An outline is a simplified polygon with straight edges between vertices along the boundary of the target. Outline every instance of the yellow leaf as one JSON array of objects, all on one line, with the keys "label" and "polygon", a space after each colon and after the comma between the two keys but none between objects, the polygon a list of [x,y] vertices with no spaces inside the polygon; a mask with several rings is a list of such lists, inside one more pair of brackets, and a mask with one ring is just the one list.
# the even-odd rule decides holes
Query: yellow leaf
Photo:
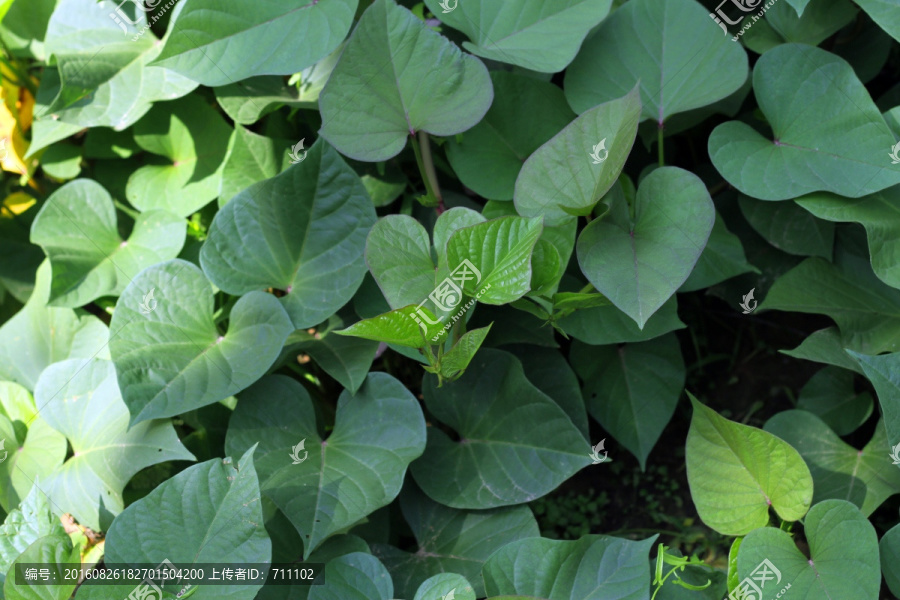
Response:
[{"label": "yellow leaf", "polygon": [[0,216],[7,218],[12,218],[25,212],[36,203],[35,199],[23,191],[18,191],[11,194],[5,199],[0,207]]}]

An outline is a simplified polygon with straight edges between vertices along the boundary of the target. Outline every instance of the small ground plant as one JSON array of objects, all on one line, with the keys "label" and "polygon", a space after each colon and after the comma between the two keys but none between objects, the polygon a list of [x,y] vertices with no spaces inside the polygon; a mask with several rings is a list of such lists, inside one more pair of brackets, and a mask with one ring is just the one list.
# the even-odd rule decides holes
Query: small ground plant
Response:
[{"label": "small ground plant", "polygon": [[882,0],[0,0],[0,522],[0,600],[875,600],[900,596],[900,3]]}]

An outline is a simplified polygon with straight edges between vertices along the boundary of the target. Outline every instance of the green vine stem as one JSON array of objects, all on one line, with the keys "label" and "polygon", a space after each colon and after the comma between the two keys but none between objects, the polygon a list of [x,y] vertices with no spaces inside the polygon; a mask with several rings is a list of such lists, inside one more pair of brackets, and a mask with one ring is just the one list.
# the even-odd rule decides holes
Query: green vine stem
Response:
[{"label": "green vine stem", "polygon": [[411,136],[411,142],[422,179],[426,189],[428,202],[422,202],[427,206],[439,207],[439,213],[443,211],[443,200],[441,195],[433,162],[428,135],[425,131],[419,131],[417,136]]}]

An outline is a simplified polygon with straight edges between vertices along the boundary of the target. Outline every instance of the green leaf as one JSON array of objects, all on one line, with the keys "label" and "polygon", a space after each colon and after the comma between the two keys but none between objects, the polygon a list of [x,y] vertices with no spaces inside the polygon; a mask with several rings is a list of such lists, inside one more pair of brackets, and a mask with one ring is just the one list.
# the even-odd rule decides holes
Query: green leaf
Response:
[{"label": "green leaf", "polygon": [[363,383],[375,357],[379,344],[372,341],[328,334],[321,337],[317,334],[313,336],[300,329],[287,339],[290,345],[295,335],[303,339],[290,347],[292,351],[300,351],[306,353],[324,370],[352,393],[356,392]]},{"label": "green leaf", "polygon": [[869,251],[874,272],[882,281],[895,288],[900,288],[900,215],[897,210],[900,205],[900,186],[896,186],[856,200],[852,200],[827,193],[815,193],[797,199],[796,203],[817,217],[828,221],[860,223],[866,230]]},{"label": "green leaf", "polygon": [[200,264],[212,282],[228,294],[239,295],[272,287],[286,292],[279,300],[291,318],[296,329],[312,327],[324,321],[350,300],[360,285],[365,273],[363,254],[366,236],[376,217],[373,206],[358,177],[335,150],[322,141],[317,141],[309,150],[305,160],[271,179],[254,184],[236,196],[218,212],[209,230],[209,237],[200,252]]},{"label": "green leaf", "polygon": [[641,330],[633,319],[613,305],[607,305],[577,310],[572,314],[559,320],[558,324],[563,331],[585,344],[597,345],[646,341],[663,335],[671,331],[687,327],[679,318],[677,312],[677,298],[673,295],[650,318]]},{"label": "green leaf", "polygon": [[418,221],[410,216],[392,214],[379,219],[374,225],[369,233],[366,241],[365,254],[366,263],[389,305],[392,310],[421,302],[435,289],[435,267],[431,254],[431,246],[428,233]]},{"label": "green leaf", "polygon": [[885,351],[900,351],[900,291],[887,286],[877,279],[870,270],[866,272],[867,265],[834,265],[820,258],[808,258],[776,281],[758,308],[829,315],[837,324],[841,333],[842,347],[873,354]]},{"label": "green leaf", "polygon": [[481,0],[471,0],[462,4],[454,3],[451,11],[443,10],[438,0],[425,0],[425,4],[433,14],[446,24],[465,33],[472,41],[462,43],[464,48],[475,55],[492,60],[508,63],[530,70],[545,73],[555,73],[564,69],[572,61],[588,33],[606,17],[612,4],[611,0],[525,0],[514,5]]},{"label": "green leaf", "polygon": [[406,138],[414,132],[423,131],[439,136],[448,136],[465,131],[481,120],[492,102],[493,92],[487,70],[478,59],[462,53],[459,48],[429,28],[407,9],[390,0],[375,0],[363,14],[345,46],[340,58],[319,97],[319,104],[323,125],[320,134],[345,155],[358,160],[372,162],[386,160],[398,154],[406,144]]},{"label": "green leaf", "polygon": [[483,573],[488,597],[499,595],[557,600],[641,600],[649,597],[650,589],[647,567],[650,551],[656,536],[638,542],[602,535],[589,535],[573,541],[564,541],[536,538],[510,543],[492,555],[485,565]]},{"label": "green leaf", "polygon": [[423,306],[407,306],[367,319],[362,320],[345,329],[333,332],[340,335],[353,336],[365,339],[393,344],[411,348],[421,348],[437,342],[437,338],[445,334],[444,326],[432,312]]},{"label": "green leaf", "polygon": [[789,410],[778,413],[766,422],[764,429],[791,444],[800,454],[809,467],[814,483],[814,504],[830,499],[839,499],[851,502],[867,517],[889,497],[900,492],[900,471],[887,460],[891,452],[883,422],[879,421],[873,436],[861,451],[845,443],[817,416],[803,410]]},{"label": "green leaf", "polygon": [[[162,483],[146,496],[132,504],[116,518],[108,532],[105,545],[105,561],[118,563],[151,563],[155,565],[167,559],[180,567],[188,568],[195,563],[262,563],[271,561],[271,541],[264,527],[260,491],[251,448],[245,453],[236,466],[232,464],[232,458],[214,459],[188,468]],[[252,600],[263,584],[252,583],[232,583],[226,586],[200,585],[192,596],[193,600],[210,600],[214,598],[233,600]]]},{"label": "green leaf", "polygon": [[274,177],[290,166],[289,155],[292,144],[286,140],[259,135],[238,125],[232,135],[222,171],[218,200],[218,204],[221,208],[236,195],[253,184]]},{"label": "green leaf", "polygon": [[225,451],[232,454],[259,443],[257,464],[263,493],[274,501],[303,536],[305,560],[328,537],[345,529],[393,500],[399,493],[407,465],[422,454],[425,446],[425,420],[415,398],[398,380],[384,373],[371,373],[355,396],[343,391],[338,401],[334,430],[326,440],[319,434],[312,400],[299,383],[283,376],[267,377],[242,394],[229,425]]},{"label": "green leaf", "polygon": [[112,198],[100,184],[88,179],[80,179],[62,186],[49,197],[32,223],[31,242],[41,246],[49,258],[53,273],[49,303],[55,306],[77,307],[89,303],[99,297],[120,294],[136,274],[148,266],[176,257],[184,244],[186,233],[185,220],[165,211],[149,211],[140,215],[127,242],[119,236],[116,211]]},{"label": "green leaf", "polygon": [[416,552],[407,552],[385,544],[374,544],[373,552],[389,570],[397,588],[397,595],[411,598],[425,581],[441,573],[458,573],[473,583],[475,595],[482,598],[485,594],[481,571],[484,564],[493,553],[508,544],[522,539],[539,536],[538,524],[527,506],[491,509],[486,511],[465,511],[449,508],[430,499],[414,485],[408,485],[400,496],[400,508],[416,540]]},{"label": "green leaf", "polygon": [[110,361],[73,359],[53,364],[44,371],[35,389],[35,398],[41,407],[41,414],[49,425],[67,437],[75,454],[43,481],[44,487],[57,509],[70,513],[82,524],[95,530],[106,530],[114,515],[120,514],[124,507],[122,492],[129,480],[140,470],[157,463],[172,460],[195,460],[194,456],[181,445],[170,422],[166,420],[149,421],[129,428],[129,414],[118,390],[115,368]]},{"label": "green leaf", "polygon": [[81,170],[82,151],[81,147],[66,143],[60,143],[52,146],[45,151],[41,157],[41,165],[45,174],[55,179],[62,180],[68,180],[76,178]]},{"label": "green leaf", "polygon": [[743,215],[754,230],[773,246],[787,253],[802,256],[820,256],[830,261],[833,253],[834,235],[834,225],[827,220],[821,220],[811,211],[805,210],[793,202],[784,202],[774,203],[756,200],[740,195],[739,205]]},{"label": "green leaf", "polygon": [[[435,280],[441,275],[449,274],[450,270],[447,263],[447,244],[454,233],[462,228],[483,223],[488,220],[485,216],[473,210],[463,207],[455,207],[443,212],[435,222],[432,233],[434,240],[434,246],[438,261],[439,273],[435,275]],[[517,216],[514,210],[507,216]]]},{"label": "green leaf", "polygon": [[59,532],[39,538],[31,544],[15,561],[6,575],[6,579],[4,583],[4,595],[9,600],[66,600],[71,597],[76,587],[76,582],[52,585],[16,585],[15,580],[16,563],[36,563],[47,565],[52,580],[62,580],[64,569],[69,568],[78,568],[81,564],[79,551],[73,547],[71,539],[64,532]]},{"label": "green leaf", "polygon": [[49,364],[70,358],[88,358],[92,357],[109,358],[106,348],[109,337],[108,328],[93,315],[78,316],[72,309],[51,307],[47,305],[50,296],[51,282],[51,267],[49,261],[45,261],[38,270],[34,290],[23,309],[0,327],[0,377],[17,383],[32,391],[40,374]]},{"label": "green leaf", "polygon": [[700,290],[715,285],[738,275],[749,272],[759,272],[759,270],[747,261],[740,238],[729,231],[721,217],[717,211],[712,230],[706,245],[690,275],[677,291],[682,292],[687,292]]},{"label": "green leaf", "polygon": [[[67,449],[65,437],[50,426],[39,414],[33,398],[27,389],[15,383],[0,381],[0,439],[10,445],[0,450],[5,458],[0,465],[0,505],[7,513],[18,506],[21,499],[27,496],[36,480],[43,480],[64,461]],[[0,572],[6,571],[0,563]]]},{"label": "green leaf", "polygon": [[140,168],[129,177],[126,192],[128,201],[139,210],[164,209],[182,217],[192,214],[217,197],[228,144],[232,131],[219,114],[212,109],[200,96],[192,95],[173,103],[159,104],[149,111],[134,127],[135,142],[145,150],[162,158]]},{"label": "green leaf", "polygon": [[199,268],[183,260],[177,259],[155,265],[141,272],[120,296],[110,327],[118,333],[110,341],[110,351],[115,364],[122,396],[131,414],[131,425],[149,419],[172,416],[222,400],[249,386],[265,373],[277,358],[287,337],[293,329],[289,317],[274,296],[256,291],[244,295],[232,306],[227,334],[220,335],[213,318],[214,291]]},{"label": "green leaf", "polygon": [[715,222],[715,208],[703,182],[694,174],[675,167],[663,167],[655,170],[643,180],[638,190],[634,205],[634,219],[595,219],[583,231],[577,243],[578,260],[582,271],[595,288],[635,321],[641,329],[652,315],[673,295],[689,276],[703,250]]},{"label": "green leaf", "polygon": [[863,372],[857,361],[852,358],[844,351],[839,330],[835,327],[830,327],[812,333],[796,348],[792,350],[780,350],[780,352],[792,357],[833,365],[862,374]]},{"label": "green leaf", "polygon": [[587,110],[534,152],[525,162],[517,179],[514,198],[516,210],[523,216],[532,217],[543,216],[547,225],[559,225],[571,220],[573,216],[589,215],[594,207],[616,182],[633,146],[641,111],[641,103],[636,86],[621,98],[614,99]]},{"label": "green leaf", "polygon": [[673,415],[685,382],[686,372],[677,337],[671,333],[650,341],[616,347],[610,346],[590,347],[588,356],[576,358],[576,352],[587,347],[581,344],[573,349],[572,363],[579,362],[585,366],[579,372],[585,383],[583,392],[590,414],[620,443],[639,459],[642,471],[646,468],[646,460]]},{"label": "green leaf", "polygon": [[828,52],[799,44],[785,44],[766,52],[754,66],[753,87],[758,103],[772,130],[771,140],[745,123],[732,121],[719,125],[711,134],[708,144],[709,153],[715,167],[729,183],[747,195],[762,200],[785,200],[816,191],[827,191],[853,198],[865,196],[900,183],[900,165],[892,165],[888,156],[895,138],[848,62]]},{"label": "green leaf", "polygon": [[476,600],[476,595],[472,586],[466,579],[466,578],[454,573],[441,573],[430,578],[424,582],[415,593],[414,600],[444,600],[452,593],[453,600]]},{"label": "green leaf", "polygon": [[186,0],[183,9],[174,18],[162,50],[155,63],[173,70],[209,87],[221,86],[259,75],[287,75],[309,67],[335,50],[348,33],[358,4],[357,0],[322,0],[299,4],[282,0],[262,3],[238,0],[223,4],[214,0]]},{"label": "green leaf", "polygon": [[804,534],[809,546],[809,559],[799,550],[793,537],[777,528],[764,527],[751,532],[743,539],[738,556],[738,572],[742,582],[767,560],[779,571],[781,578],[768,581],[763,593],[775,595],[790,583],[790,589],[782,596],[788,598],[852,598],[860,600],[877,600],[881,583],[877,536],[874,528],[855,506],[843,500],[827,500],[812,507],[804,521]]},{"label": "green leaf", "polygon": [[817,372],[800,391],[798,399],[797,408],[811,412],[820,418],[839,436],[849,435],[865,422],[871,416],[873,408],[873,400],[869,392],[855,393],[853,372],[844,368],[829,366]]},{"label": "green leaf", "polygon": [[512,72],[492,71],[490,75],[494,89],[494,101],[483,119],[464,134],[459,142],[450,137],[446,145],[447,158],[462,183],[483,197],[496,200],[513,200],[516,179],[526,160],[532,153],[570,123],[575,116],[569,107],[561,90],[555,85]]},{"label": "green leaf", "polygon": [[740,88],[748,74],[747,57],[741,46],[720,35],[717,28],[711,27],[708,10],[693,0],[632,0],[616,10],[584,44],[579,53],[566,72],[564,86],[569,105],[578,113],[623,95],[640,82],[643,111],[641,120],[652,119],[660,124],[674,114],[709,105],[728,96]]},{"label": "green leaf", "polygon": [[[459,380],[438,388],[435,377],[428,375],[422,383],[425,403],[433,418],[459,433],[460,441],[454,441],[439,427],[430,426],[425,454],[410,467],[415,480],[431,499],[455,508],[482,509],[528,502],[548,493],[589,463],[589,448],[581,434],[561,408],[526,380],[521,364],[510,354],[491,349],[483,349]],[[472,389],[478,389],[479,403],[471,402]]]},{"label": "green leaf", "polygon": [[477,269],[477,274],[469,273],[464,281],[460,275],[458,281],[464,294],[486,304],[505,304],[516,300],[530,291],[532,251],[542,231],[542,220],[517,217],[502,217],[456,230],[447,243],[447,263],[451,270],[451,278],[459,269],[469,268],[463,261],[467,261]]},{"label": "green leaf", "polygon": [[898,565],[900,565],[900,523],[885,533],[879,543],[879,547],[881,570],[889,589],[895,596],[900,595],[900,571],[898,571]]},{"label": "green leaf", "polygon": [[489,326],[472,330],[465,333],[453,346],[450,350],[441,357],[441,375],[446,378],[453,377],[466,369],[482,344],[485,338],[490,330],[491,326]]},{"label": "green leaf", "polygon": [[800,454],[784,441],[765,431],[728,420],[702,404],[688,392],[694,409],[686,446],[687,475],[692,498],[700,517],[706,525],[724,535],[744,535],[758,527],[765,527],[769,520],[768,510],[771,506],[784,521],[797,521],[805,515],[810,506],[813,495],[813,479]]},{"label": "green leaf", "polygon": [[794,8],[787,4],[775,3],[765,12],[765,19],[774,31],[787,42],[807,44],[811,46],[816,46],[856,19],[858,10],[853,3],[843,0],[812,0],[805,8],[800,16]]},{"label": "green leaf", "polygon": [[5,581],[6,575],[14,560],[20,556],[34,541],[44,536],[59,534],[64,534],[64,530],[59,520],[51,510],[49,498],[42,490],[39,479],[21,504],[16,508],[10,511],[0,529],[0,586]]},{"label": "green leaf", "polygon": [[888,442],[892,448],[900,443],[900,353],[895,353],[878,356],[869,356],[848,350],[848,354],[857,360],[865,375],[871,382],[875,389],[879,402],[887,434]]},{"label": "green leaf", "polygon": [[393,598],[394,587],[388,572],[378,559],[371,555],[359,552],[354,552],[329,561],[321,573],[322,585],[312,586],[309,595],[309,600],[389,600]]},{"label": "green leaf", "polygon": [[857,3],[883,30],[896,40],[900,42],[900,17],[897,13],[895,4],[889,0],[859,0]]}]

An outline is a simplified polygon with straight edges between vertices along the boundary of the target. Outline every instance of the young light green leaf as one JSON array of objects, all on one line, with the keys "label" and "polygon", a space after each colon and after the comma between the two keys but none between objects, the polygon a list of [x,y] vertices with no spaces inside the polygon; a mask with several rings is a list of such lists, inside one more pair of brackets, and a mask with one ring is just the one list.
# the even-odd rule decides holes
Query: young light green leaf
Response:
[{"label": "young light green leaf", "polygon": [[425,4],[442,22],[465,33],[472,41],[462,43],[463,47],[474,54],[492,60],[513,64],[532,71],[551,73],[562,71],[574,58],[587,34],[606,17],[612,4],[611,0],[524,0],[516,4],[495,3],[488,0],[471,0],[459,4],[455,2],[451,11],[443,10],[438,0],[426,0]]},{"label": "young light green leaf", "polygon": [[410,305],[368,319],[364,319],[342,330],[335,331],[336,334],[350,336],[413,348],[423,348],[430,343],[435,343],[434,337],[439,336],[444,326],[427,307]]},{"label": "young light green leaf", "polygon": [[65,533],[60,520],[53,514],[48,496],[41,490],[41,481],[37,480],[31,490],[20,505],[16,509],[11,510],[0,528],[0,586],[2,586],[11,565],[34,541],[45,536]]},{"label": "young light green leaf", "polygon": [[540,536],[537,523],[530,509],[525,506],[492,509],[487,511],[465,511],[449,508],[430,499],[413,484],[409,482],[400,496],[400,508],[416,539],[418,550],[414,553],[406,552],[385,544],[373,544],[373,552],[389,570],[399,596],[412,597],[425,581],[441,573],[458,573],[471,582],[477,597],[485,596],[481,570],[486,560],[497,550],[509,543],[522,539]]},{"label": "young light green leaf", "polygon": [[37,539],[17,558],[6,574],[3,592],[7,600],[66,600],[71,597],[76,587],[76,583],[66,578],[66,583],[53,585],[17,585],[15,573],[18,563],[34,563],[48,565],[48,570],[54,581],[62,581],[65,568],[78,568],[81,563],[78,549],[73,548],[72,540],[63,532],[57,532]]},{"label": "young light green leaf", "polygon": [[643,110],[641,120],[652,119],[661,126],[671,115],[711,104],[728,96],[741,87],[748,75],[748,58],[742,47],[723,36],[710,20],[708,10],[693,0],[632,0],[615,11],[586,42],[566,72],[564,86],[567,99],[575,112],[582,113],[598,104],[623,96],[640,81]]},{"label": "young light green leaf", "polygon": [[518,299],[529,291],[532,276],[531,261],[532,251],[542,231],[541,218],[502,217],[457,230],[447,242],[447,264],[452,274],[461,268],[469,269],[464,260],[477,269],[477,273],[467,273],[465,281],[460,281],[462,290],[466,295],[486,304],[505,304]]},{"label": "young light green leaf", "polygon": [[114,517],[124,509],[122,490],[134,474],[150,465],[169,460],[195,460],[194,456],[181,445],[170,422],[166,420],[144,422],[130,428],[128,408],[123,402],[117,385],[115,368],[110,361],[74,359],[53,364],[42,373],[35,390],[36,401],[42,406],[41,413],[49,425],[67,437],[75,454],[42,482],[56,509],[71,513],[81,524],[96,530],[106,530]]},{"label": "young light green leaf", "polygon": [[527,217],[543,216],[547,225],[559,225],[572,220],[573,216],[587,215],[616,182],[631,151],[636,135],[641,112],[641,101],[636,87],[622,97],[597,105],[583,113],[537,150],[526,160],[516,181],[514,202],[518,213]]},{"label": "young light green leaf", "polygon": [[52,279],[50,261],[44,261],[37,272],[34,290],[24,308],[0,327],[0,377],[17,383],[32,391],[40,375],[49,364],[70,358],[109,357],[106,347],[109,337],[109,331],[102,321],[91,315],[79,316],[71,309],[48,307]]},{"label": "young light green leaf", "polygon": [[692,497],[700,517],[706,525],[725,535],[744,535],[758,527],[765,527],[769,520],[768,512],[770,507],[785,521],[797,521],[805,515],[810,506],[813,495],[813,480],[809,470],[799,453],[787,443],[765,431],[728,420],[702,404],[688,391],[694,410],[686,446],[687,475]]},{"label": "young light green leaf", "polygon": [[900,164],[892,165],[888,153],[894,142],[894,136],[850,65],[835,55],[820,49],[799,44],[785,44],[766,52],[754,66],[753,89],[760,107],[772,129],[772,140],[767,138],[744,122],[732,121],[719,125],[710,135],[708,147],[713,164],[727,181],[747,195],[762,200],[785,200],[816,191],[827,191],[853,198],[865,196],[900,183]]},{"label": "young light green leaf", "polygon": [[450,378],[454,377],[466,369],[478,350],[481,346],[491,327],[489,326],[472,330],[465,333],[453,346],[450,350],[441,357],[441,375],[445,378]]},{"label": "young light green leaf", "polygon": [[366,241],[365,252],[366,264],[392,310],[421,302],[435,289],[435,267],[431,254],[431,246],[427,230],[415,219],[405,215],[387,215],[376,222],[369,233]]},{"label": "young light green leaf", "polygon": [[216,286],[233,295],[271,288],[285,291],[279,300],[292,319],[295,329],[312,327],[324,321],[350,300],[358,288],[365,273],[363,254],[366,235],[376,219],[374,208],[358,177],[334,149],[318,139],[308,151],[305,160],[271,179],[254,184],[236,196],[217,213],[209,230],[209,237],[200,252],[200,263],[204,271]]},{"label": "young light green leaf", "polygon": [[245,388],[261,377],[277,358],[287,337],[294,328],[287,314],[273,295],[257,291],[244,294],[231,309],[228,332],[221,336],[213,319],[214,300],[212,286],[198,267],[179,258],[155,265],[141,272],[124,291],[118,302],[110,325],[117,333],[109,344],[123,398],[131,414],[131,425],[149,419],[172,416],[222,400]]},{"label": "young light green leaf", "polygon": [[348,41],[335,68],[319,97],[323,126],[319,133],[343,154],[358,160],[373,162],[392,158],[405,147],[407,136],[422,130],[441,137],[466,131],[482,119],[492,102],[493,92],[487,69],[478,59],[462,53],[459,48],[429,28],[409,10],[392,0],[375,0],[363,14]]},{"label": "young light green leaf", "polygon": [[702,253],[715,221],[715,208],[703,182],[694,174],[675,167],[663,167],[655,170],[643,180],[638,190],[631,219],[595,219],[583,231],[577,243],[578,260],[582,271],[595,288],[635,321],[641,329],[647,321],[684,283]]},{"label": "young light green leaf", "polygon": [[[271,541],[264,526],[260,490],[251,447],[234,466],[231,458],[210,460],[188,468],[162,483],[146,496],[133,503],[115,519],[107,534],[105,545],[105,561],[118,563],[149,563],[155,565],[167,559],[180,567],[187,568],[196,563],[262,563],[271,561]],[[251,582],[235,582],[226,586],[200,586],[192,596],[193,600],[253,600],[263,583]]]},{"label": "young light green leaf", "polygon": [[134,128],[135,141],[143,149],[162,158],[137,170],[129,177],[126,192],[128,201],[139,210],[163,209],[182,217],[187,216],[202,208],[218,195],[224,162],[232,130],[225,122],[200,96],[191,95],[175,103],[159,104],[149,111]]},{"label": "young light green leaf", "polygon": [[385,373],[371,373],[355,396],[343,391],[338,401],[334,430],[326,440],[319,434],[312,402],[308,394],[299,383],[284,376],[267,377],[242,394],[229,424],[225,450],[231,455],[259,443],[257,464],[263,493],[274,501],[303,536],[305,560],[328,537],[356,523],[377,509],[390,503],[399,493],[407,466],[424,451],[425,443],[425,421],[415,397],[398,381]]},{"label": "young light green leaf", "polygon": [[488,597],[502,596],[510,599],[523,597],[553,600],[636,600],[649,597],[651,584],[647,574],[649,554],[656,536],[638,542],[602,535],[587,535],[577,540],[569,541],[534,538],[508,544],[492,555],[485,565],[483,573]]},{"label": "young light green leaf", "polygon": [[154,63],[172,69],[208,87],[224,86],[257,75],[288,75],[309,67],[332,52],[347,37],[359,0],[310,0],[303,4],[280,1],[259,3],[248,0],[234,0],[224,4],[215,0],[186,0],[183,9],[174,18],[160,54]]},{"label": "young light green leaf", "polygon": [[[412,465],[411,470],[416,481],[426,494],[434,500],[455,508],[482,509],[523,503],[545,495],[574,473],[590,463],[589,448],[581,434],[561,408],[526,379],[520,363],[510,354],[491,349],[482,349],[460,379],[438,389],[436,378],[428,374],[423,383],[423,392],[426,405],[434,418],[458,432],[461,440],[453,442],[446,433],[434,426],[429,428],[427,448],[423,457]],[[479,403],[471,403],[471,391],[476,387],[479,391]]]},{"label": "young light green leaf", "polygon": [[[762,527],[750,532],[742,541],[738,556],[738,574],[742,582],[766,560],[778,570],[781,580],[769,580],[768,586],[782,591],[788,583],[791,587],[782,597],[811,598],[852,598],[860,600],[878,600],[880,584],[879,553],[877,535],[874,528],[855,506],[843,500],[827,500],[812,507],[804,521],[804,534],[809,546],[809,559],[798,549],[794,537],[778,528]],[[769,570],[769,578],[776,574]]]},{"label": "young light green leaf", "polygon": [[175,258],[184,244],[186,233],[186,224],[184,220],[166,211],[149,211],[140,215],[127,241],[122,239],[118,232],[116,210],[110,195],[100,184],[88,179],[80,179],[66,184],[53,193],[44,204],[32,223],[31,242],[41,246],[49,258],[53,273],[50,294],[50,304],[56,306],[77,307],[89,303],[100,296],[119,295],[138,272],[156,263]]},{"label": "young light green leaf", "polygon": [[[493,103],[484,118],[464,134],[459,142],[450,137],[446,145],[447,158],[462,183],[485,198],[496,200],[512,200],[517,176],[530,155],[572,121],[575,116],[569,107],[561,90],[555,85],[512,72],[492,71],[491,76],[495,94]],[[464,10],[469,5],[464,3],[459,9]],[[499,11],[503,5],[497,4]]]},{"label": "young light green leaf", "polygon": [[788,410],[777,414],[766,422],[764,429],[791,444],[800,454],[809,467],[814,483],[814,504],[834,498],[852,502],[867,517],[889,497],[900,492],[900,471],[887,459],[891,452],[883,421],[879,421],[873,436],[861,451],[845,443],[818,416],[803,410]]}]

